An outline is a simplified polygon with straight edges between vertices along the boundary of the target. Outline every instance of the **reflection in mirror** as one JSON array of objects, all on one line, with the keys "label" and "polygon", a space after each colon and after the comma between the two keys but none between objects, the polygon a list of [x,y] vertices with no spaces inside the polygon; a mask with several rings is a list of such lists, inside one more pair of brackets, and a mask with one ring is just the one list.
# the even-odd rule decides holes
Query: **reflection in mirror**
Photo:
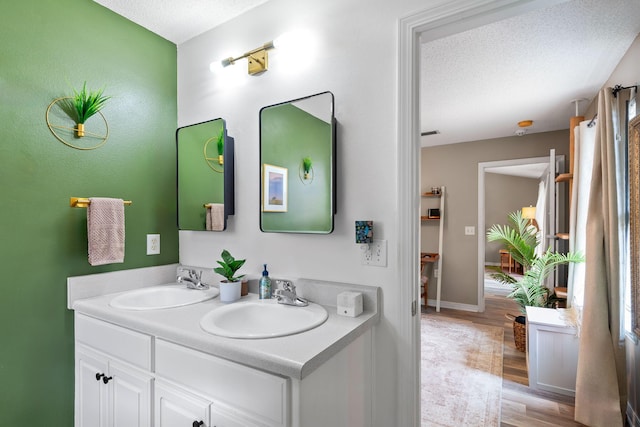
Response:
[{"label": "reflection in mirror", "polygon": [[178,229],[183,230],[199,230],[222,231],[226,228],[228,215],[234,214],[234,139],[228,136],[224,119],[217,119],[179,128],[176,133],[177,153],[178,209]]},{"label": "reflection in mirror", "polygon": [[316,95],[262,108],[260,114],[261,210],[260,228],[265,232],[290,232],[327,234],[333,232],[335,207],[335,126],[333,93],[325,92]]}]

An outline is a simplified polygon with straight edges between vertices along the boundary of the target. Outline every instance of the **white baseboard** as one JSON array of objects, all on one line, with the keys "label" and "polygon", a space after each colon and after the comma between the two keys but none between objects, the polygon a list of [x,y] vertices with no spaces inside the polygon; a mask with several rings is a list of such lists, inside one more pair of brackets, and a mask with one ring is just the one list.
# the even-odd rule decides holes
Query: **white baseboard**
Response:
[{"label": "white baseboard", "polygon": [[[465,304],[445,301],[440,301],[440,307],[443,308],[453,309],[457,310],[475,312],[479,312],[478,305]],[[428,298],[427,305],[434,307],[436,306],[436,301]]]}]

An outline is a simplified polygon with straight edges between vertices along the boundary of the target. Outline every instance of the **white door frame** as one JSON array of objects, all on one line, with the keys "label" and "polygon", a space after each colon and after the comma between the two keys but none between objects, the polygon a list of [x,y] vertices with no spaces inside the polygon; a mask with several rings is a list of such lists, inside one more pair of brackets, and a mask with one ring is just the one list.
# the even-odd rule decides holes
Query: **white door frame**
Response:
[{"label": "white door frame", "polygon": [[398,330],[398,393],[397,398],[398,426],[420,427],[420,316],[416,315],[419,299],[417,283],[419,279],[418,262],[420,231],[419,226],[420,121],[419,93],[420,83],[420,58],[419,51],[420,39],[425,42],[514,16],[536,9],[562,3],[568,0],[456,0],[449,1],[400,19],[398,27],[398,136],[397,143],[398,197],[397,201],[398,213],[397,233],[398,239],[398,281],[400,285],[397,311],[399,315]]},{"label": "white door frame", "polygon": [[477,215],[478,221],[477,225],[478,267],[478,311],[483,312],[485,308],[484,295],[484,272],[486,239],[485,228],[485,178],[486,170],[491,168],[509,166],[516,166],[537,163],[549,163],[551,157],[547,156],[544,157],[528,158],[504,160],[484,162],[478,163],[478,211]]}]

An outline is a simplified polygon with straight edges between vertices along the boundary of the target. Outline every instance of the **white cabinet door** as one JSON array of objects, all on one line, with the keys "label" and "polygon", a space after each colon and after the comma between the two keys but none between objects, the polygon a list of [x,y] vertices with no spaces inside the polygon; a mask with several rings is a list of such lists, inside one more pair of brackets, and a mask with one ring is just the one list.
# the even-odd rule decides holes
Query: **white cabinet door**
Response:
[{"label": "white cabinet door", "polygon": [[214,403],[211,406],[211,420],[210,427],[256,427],[261,426],[261,424],[257,424],[228,409],[224,406]]},{"label": "white cabinet door", "polygon": [[80,344],[76,344],[76,406],[75,427],[151,427],[151,378],[149,374],[120,362]]},{"label": "white cabinet door", "polygon": [[108,407],[110,411],[109,422],[109,427],[151,427],[151,376],[135,369],[116,362],[112,360],[109,364],[109,376],[112,379],[108,382],[109,390],[109,402]]},{"label": "white cabinet door", "polygon": [[158,380],[155,384],[155,412],[154,427],[190,427],[195,426],[210,427],[209,409],[212,402],[205,399],[198,397],[170,384]]},{"label": "white cabinet door", "polygon": [[107,427],[107,419],[106,396],[107,390],[101,378],[107,371],[108,366],[106,360],[87,353],[79,349],[76,353],[76,381],[75,427]]}]

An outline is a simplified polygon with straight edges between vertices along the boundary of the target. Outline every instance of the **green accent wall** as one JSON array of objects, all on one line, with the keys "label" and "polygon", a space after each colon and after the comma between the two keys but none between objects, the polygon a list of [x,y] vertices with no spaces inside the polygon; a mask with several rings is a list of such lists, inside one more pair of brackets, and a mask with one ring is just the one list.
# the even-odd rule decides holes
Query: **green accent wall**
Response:
[{"label": "green accent wall", "polygon": [[[0,282],[0,426],[34,425],[52,427],[73,426],[74,380],[73,312],[66,308],[66,277],[178,262],[178,235],[176,222],[175,130],[177,126],[176,73],[176,46],[90,0],[23,0],[3,3],[0,19],[0,161],[1,204],[0,217],[0,257],[3,273]],[[53,136],[46,125],[45,110],[53,99],[71,94],[72,87],[80,88],[85,80],[91,89],[105,88],[105,94],[113,97],[102,111],[108,123],[110,135],[106,144],[97,150],[81,151],[65,146]],[[126,210],[126,243],[124,263],[91,268],[87,260],[86,209],[69,207],[70,196],[88,197],[95,196],[124,198],[134,202]],[[146,237],[147,233],[159,233],[161,237],[161,255],[146,256]]]},{"label": "green accent wall", "polygon": [[[332,132],[331,125],[288,103],[264,109],[261,113],[261,163],[281,167],[288,169],[288,212],[261,212],[261,227],[262,231],[289,232],[327,233],[332,231],[332,197],[331,192]],[[302,159],[308,155],[312,160],[313,181],[303,181],[301,167]]]}]

